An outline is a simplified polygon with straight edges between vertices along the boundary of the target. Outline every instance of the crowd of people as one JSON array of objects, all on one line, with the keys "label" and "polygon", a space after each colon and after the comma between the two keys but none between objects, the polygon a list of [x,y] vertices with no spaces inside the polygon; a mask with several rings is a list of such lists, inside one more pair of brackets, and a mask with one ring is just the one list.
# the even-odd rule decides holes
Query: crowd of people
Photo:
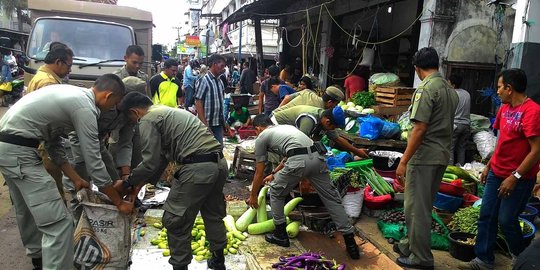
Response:
[{"label": "crowd of people", "polygon": [[[163,223],[167,231],[171,256],[169,262],[175,270],[187,269],[192,257],[190,244],[192,225],[199,211],[204,221],[212,255],[207,264],[212,269],[225,269],[223,249],[227,246],[226,231],[222,220],[226,213],[223,189],[229,172],[223,153],[224,136],[231,134],[230,127],[253,126],[258,136],[255,146],[256,167],[252,190],[247,202],[251,207],[258,208],[257,194],[262,185],[268,184],[275,230],[264,238],[270,243],[286,247],[290,245],[283,208],[287,195],[305,177],[314,186],[344,239],[346,251],[353,260],[361,258],[354,227],[347,218],[338,191],[331,183],[325,161],[326,148],[319,142],[325,134],[333,147],[349,152],[360,158],[368,158],[367,150],[355,147],[340,134],[345,122],[345,113],[337,104],[366,88],[366,80],[353,71],[345,81],[344,90],[338,85],[329,86],[319,95],[310,76],[303,76],[289,67],[269,66],[265,78],[259,78],[261,88],[257,115],[253,118],[246,107],[236,105],[229,115],[223,114],[225,87],[238,86],[240,93],[253,93],[253,85],[258,79],[248,63],[241,72],[234,66],[232,74],[223,55],[209,56],[204,66],[196,60],[187,61],[184,65],[173,59],[166,60],[160,73],[150,77],[141,71],[145,52],[137,45],[128,46],[124,57],[125,65],[114,73],[100,76],[90,89],[64,84],[62,80],[71,70],[75,55],[68,45],[53,41],[49,46],[44,62],[28,86],[28,93],[0,118],[0,171],[8,185],[17,216],[22,241],[35,269],[73,269],[73,224],[79,220],[82,210],[75,193],[93,184],[106,195],[122,214],[132,213],[138,191],[147,183],[156,184],[170,161],[183,165],[175,173],[164,209]],[[446,81],[439,72],[439,57],[433,48],[422,48],[413,56],[413,63],[417,74],[422,81],[414,93],[410,113],[413,129],[395,175],[405,186],[405,209],[407,237],[393,247],[401,255],[396,262],[403,267],[430,269],[434,264],[428,231],[431,225],[431,208],[446,166],[454,162],[464,163],[464,141],[469,135],[470,95],[461,88],[462,78],[454,74]],[[499,224],[509,244],[511,253],[517,257],[524,249],[517,219],[533,189],[540,159],[540,129],[534,122],[540,115],[540,107],[525,95],[526,77],[522,70],[512,69],[501,72],[497,91],[504,105],[499,110],[494,127],[501,132],[497,147],[482,176],[486,189],[481,210],[476,248],[477,259],[460,266],[465,269],[493,269],[493,246]]]}]

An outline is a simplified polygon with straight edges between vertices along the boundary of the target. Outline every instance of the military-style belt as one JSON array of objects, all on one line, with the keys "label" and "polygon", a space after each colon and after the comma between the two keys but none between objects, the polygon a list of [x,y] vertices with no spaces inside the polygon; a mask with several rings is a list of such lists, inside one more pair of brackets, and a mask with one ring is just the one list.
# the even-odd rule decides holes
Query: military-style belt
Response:
[{"label": "military-style belt", "polygon": [[3,142],[16,145],[34,148],[38,148],[40,141],[36,139],[31,139],[16,135],[5,133],[0,132],[0,142]]},{"label": "military-style belt", "polygon": [[214,152],[216,153],[201,154],[197,154],[191,155],[185,158],[181,161],[181,164],[189,164],[207,162],[214,162],[216,163],[220,161],[224,156],[222,152]]},{"label": "military-style belt", "polygon": [[[317,151],[317,149],[315,145],[314,145],[310,147],[296,148],[292,149],[288,151],[287,150],[286,156],[289,157],[295,156],[298,155],[308,154],[309,152],[316,153]],[[310,150],[312,151],[309,151]]]}]

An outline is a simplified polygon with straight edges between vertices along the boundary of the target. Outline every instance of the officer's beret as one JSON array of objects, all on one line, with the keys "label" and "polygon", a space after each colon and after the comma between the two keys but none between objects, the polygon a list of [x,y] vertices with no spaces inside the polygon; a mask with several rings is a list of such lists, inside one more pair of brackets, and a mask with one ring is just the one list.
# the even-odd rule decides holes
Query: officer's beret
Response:
[{"label": "officer's beret", "polygon": [[122,80],[126,88],[127,92],[134,92],[132,91],[139,92],[145,94],[146,94],[146,86],[147,86],[145,81],[137,77],[133,76],[128,76]]},{"label": "officer's beret", "polygon": [[342,101],[344,98],[344,94],[339,88],[332,86],[330,86],[326,88],[325,93],[332,98],[338,101]]}]

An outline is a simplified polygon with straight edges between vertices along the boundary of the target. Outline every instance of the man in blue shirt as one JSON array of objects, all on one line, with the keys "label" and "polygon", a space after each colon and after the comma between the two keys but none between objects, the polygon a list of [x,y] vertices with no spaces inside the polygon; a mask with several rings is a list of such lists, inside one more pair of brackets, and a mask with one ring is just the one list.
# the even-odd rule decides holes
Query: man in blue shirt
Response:
[{"label": "man in blue shirt", "polygon": [[268,81],[268,87],[273,93],[279,97],[280,101],[281,102],[285,97],[286,96],[295,93],[295,90],[291,87],[287,85],[282,83],[279,79],[280,78],[270,78]]},{"label": "man in blue shirt", "polygon": [[185,94],[185,107],[187,108],[193,105],[194,103],[195,81],[197,80],[198,76],[197,72],[196,71],[200,66],[200,65],[197,60],[193,60],[189,62],[184,71],[183,78],[183,86]]}]

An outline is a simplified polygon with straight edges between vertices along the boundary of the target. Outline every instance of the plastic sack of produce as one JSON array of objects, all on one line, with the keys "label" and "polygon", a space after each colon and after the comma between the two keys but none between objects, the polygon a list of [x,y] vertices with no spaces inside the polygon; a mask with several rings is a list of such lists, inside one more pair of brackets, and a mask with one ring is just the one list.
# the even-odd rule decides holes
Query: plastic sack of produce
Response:
[{"label": "plastic sack of produce", "polygon": [[496,145],[497,139],[491,131],[481,131],[473,135],[473,140],[477,147],[477,149],[482,159],[485,159],[492,154],[495,149]]},{"label": "plastic sack of produce", "polygon": [[380,86],[393,86],[398,85],[400,81],[399,77],[395,74],[391,73],[377,73],[372,75],[369,79],[369,83],[372,84]]},{"label": "plastic sack of produce", "polygon": [[408,131],[412,130],[412,124],[410,120],[410,113],[411,112],[407,111],[400,116],[397,122],[399,124],[402,131]]},{"label": "plastic sack of produce", "polygon": [[353,160],[353,159],[352,155],[346,152],[340,152],[334,156],[328,157],[326,162],[329,170],[334,170],[334,168],[338,167],[343,168],[345,167],[345,163]]},{"label": "plastic sack of produce", "polygon": [[83,211],[74,234],[75,247],[74,262],[77,269],[127,269],[128,265],[131,244],[130,229],[130,217],[120,213],[107,196],[101,193],[83,189],[76,194],[83,207]]},{"label": "plastic sack of produce", "polygon": [[347,192],[347,193],[342,199],[342,203],[346,213],[349,217],[354,218],[358,218],[360,215],[362,208],[364,195],[364,191],[365,190],[361,189],[360,190],[351,192]]},{"label": "plastic sack of produce", "polygon": [[[407,236],[407,229],[405,223],[405,216],[402,208],[397,208],[388,211],[382,214],[377,222],[378,227],[384,238],[393,238],[396,242]],[[438,250],[448,250],[450,244],[447,236],[449,232],[447,228],[439,217],[434,213],[432,213],[431,234],[431,248]]]},{"label": "plastic sack of produce", "polygon": [[381,130],[380,135],[381,138],[390,139],[400,135],[401,131],[400,126],[399,124],[387,121],[384,121],[383,126]]},{"label": "plastic sack of produce", "polygon": [[375,140],[379,138],[384,124],[384,121],[377,117],[370,115],[367,116],[358,118],[358,122],[360,123],[360,131],[359,133],[360,137],[365,138],[369,140]]},{"label": "plastic sack of produce", "polygon": [[481,131],[489,131],[489,129],[491,125],[490,119],[482,115],[470,114],[470,123],[471,133],[473,134],[477,133]]}]

